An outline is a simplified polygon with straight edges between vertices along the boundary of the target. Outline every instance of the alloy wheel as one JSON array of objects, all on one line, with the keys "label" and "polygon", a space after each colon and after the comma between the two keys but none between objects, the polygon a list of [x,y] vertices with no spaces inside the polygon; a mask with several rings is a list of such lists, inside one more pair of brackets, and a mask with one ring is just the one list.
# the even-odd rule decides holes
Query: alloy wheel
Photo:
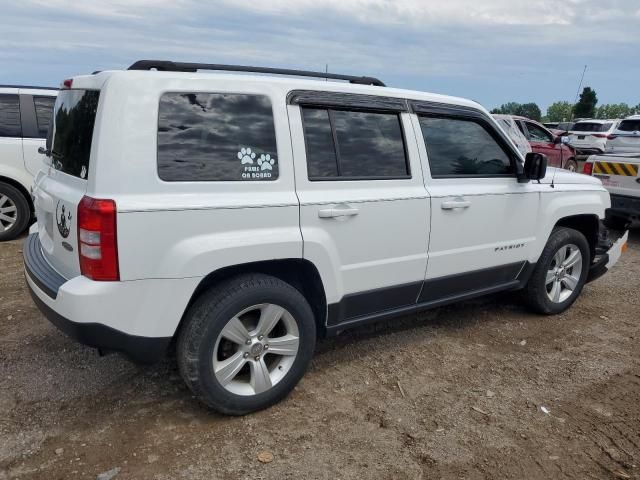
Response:
[{"label": "alloy wheel", "polygon": [[249,396],[263,393],[269,390],[285,377],[293,365],[299,348],[300,338],[298,326],[292,315],[283,307],[269,303],[252,306],[241,311],[228,321],[217,338],[213,353],[213,371],[219,384],[228,391],[237,395]]},{"label": "alloy wheel", "polygon": [[4,232],[10,230],[15,224],[18,218],[18,214],[16,205],[11,198],[6,195],[0,195],[0,232]]},{"label": "alloy wheel", "polygon": [[557,251],[552,260],[550,267],[547,272],[545,283],[546,292],[550,300],[555,303],[561,303],[567,300],[571,296],[578,285],[582,272],[582,255],[580,249],[573,244],[563,246]]}]

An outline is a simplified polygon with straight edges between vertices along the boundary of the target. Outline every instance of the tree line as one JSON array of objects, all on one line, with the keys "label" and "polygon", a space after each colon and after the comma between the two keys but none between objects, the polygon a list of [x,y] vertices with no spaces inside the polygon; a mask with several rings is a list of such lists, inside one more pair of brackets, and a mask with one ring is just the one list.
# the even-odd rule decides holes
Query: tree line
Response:
[{"label": "tree line", "polygon": [[635,106],[630,106],[626,103],[608,104],[603,104],[597,107],[598,101],[596,92],[590,87],[585,87],[582,92],[577,103],[573,104],[567,101],[557,101],[550,105],[547,109],[546,115],[543,116],[541,111],[537,104],[532,102],[523,104],[515,102],[508,102],[492,110],[491,113],[523,116],[537,121],[554,122],[570,121],[579,118],[588,118],[609,119],[622,118],[636,114],[640,114],[640,102]]}]

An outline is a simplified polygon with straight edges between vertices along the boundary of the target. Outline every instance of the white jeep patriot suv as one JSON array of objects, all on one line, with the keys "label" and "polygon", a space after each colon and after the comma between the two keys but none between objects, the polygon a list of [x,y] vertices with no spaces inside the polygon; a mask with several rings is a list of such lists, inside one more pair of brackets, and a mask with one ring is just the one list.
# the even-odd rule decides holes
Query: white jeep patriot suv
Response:
[{"label": "white jeep patriot suv", "polygon": [[[610,202],[608,193],[594,177],[546,168],[546,157],[531,152],[525,159],[484,108],[469,100],[389,88],[375,78],[260,68],[140,60],[125,71],[108,71],[66,80],[55,105],[48,171],[38,174],[34,194],[38,220],[24,246],[26,278],[36,304],[57,327],[81,342],[105,351],[120,351],[139,362],[159,360],[175,340],[179,369],[187,385],[207,405],[227,414],[242,414],[270,406],[290,393],[309,365],[317,337],[365,323],[502,290],[522,289],[534,310],[547,314],[562,312],[576,300],[586,282],[607,271],[622,248],[619,241],[607,252],[599,242],[599,222]],[[197,72],[205,69],[256,72],[260,75]],[[324,77],[348,82],[296,79],[294,75]]]}]

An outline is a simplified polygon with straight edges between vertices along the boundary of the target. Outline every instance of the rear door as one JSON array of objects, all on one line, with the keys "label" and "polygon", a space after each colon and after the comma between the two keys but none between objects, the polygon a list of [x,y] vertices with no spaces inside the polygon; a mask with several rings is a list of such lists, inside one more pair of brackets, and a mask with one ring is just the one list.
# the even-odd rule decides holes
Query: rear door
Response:
[{"label": "rear door", "polygon": [[610,138],[607,143],[607,152],[616,153],[640,153],[640,116],[639,118],[625,119],[620,124],[609,137]]},{"label": "rear door", "polygon": [[37,176],[34,192],[34,199],[38,221],[38,232],[44,255],[52,266],[64,277],[71,278],[80,274],[77,246],[77,230],[76,225],[77,207],[87,188],[87,179],[89,174],[93,135],[100,94],[97,90],[70,89],[60,91],[53,112],[53,125],[50,164],[45,174]]},{"label": "rear door", "polygon": [[45,141],[49,126],[56,97],[53,90],[51,95],[45,95],[39,90],[21,89],[20,94],[21,112],[23,132],[22,145],[24,166],[29,173],[34,176],[42,169],[46,166],[45,157],[38,153],[38,149],[45,146]]},{"label": "rear door", "polygon": [[329,325],[358,320],[385,310],[416,304],[426,270],[430,212],[429,199],[423,181],[415,139],[411,134],[411,124],[405,100],[398,99],[325,92],[297,94],[290,94],[293,103],[289,108],[296,173],[296,189],[300,203],[300,223],[304,244],[304,257],[335,278],[328,286]]}]

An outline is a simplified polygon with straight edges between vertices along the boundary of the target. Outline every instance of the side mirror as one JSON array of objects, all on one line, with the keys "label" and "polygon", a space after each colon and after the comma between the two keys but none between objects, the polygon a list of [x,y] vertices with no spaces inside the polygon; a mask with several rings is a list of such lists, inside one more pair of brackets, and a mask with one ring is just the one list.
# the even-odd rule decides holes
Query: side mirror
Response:
[{"label": "side mirror", "polygon": [[525,157],[524,170],[524,178],[531,180],[539,180],[543,178],[546,174],[547,165],[548,161],[547,156],[543,154],[532,152],[528,152]]},{"label": "side mirror", "polygon": [[554,136],[553,143],[556,145],[563,143],[563,138],[565,137],[558,136]]}]

